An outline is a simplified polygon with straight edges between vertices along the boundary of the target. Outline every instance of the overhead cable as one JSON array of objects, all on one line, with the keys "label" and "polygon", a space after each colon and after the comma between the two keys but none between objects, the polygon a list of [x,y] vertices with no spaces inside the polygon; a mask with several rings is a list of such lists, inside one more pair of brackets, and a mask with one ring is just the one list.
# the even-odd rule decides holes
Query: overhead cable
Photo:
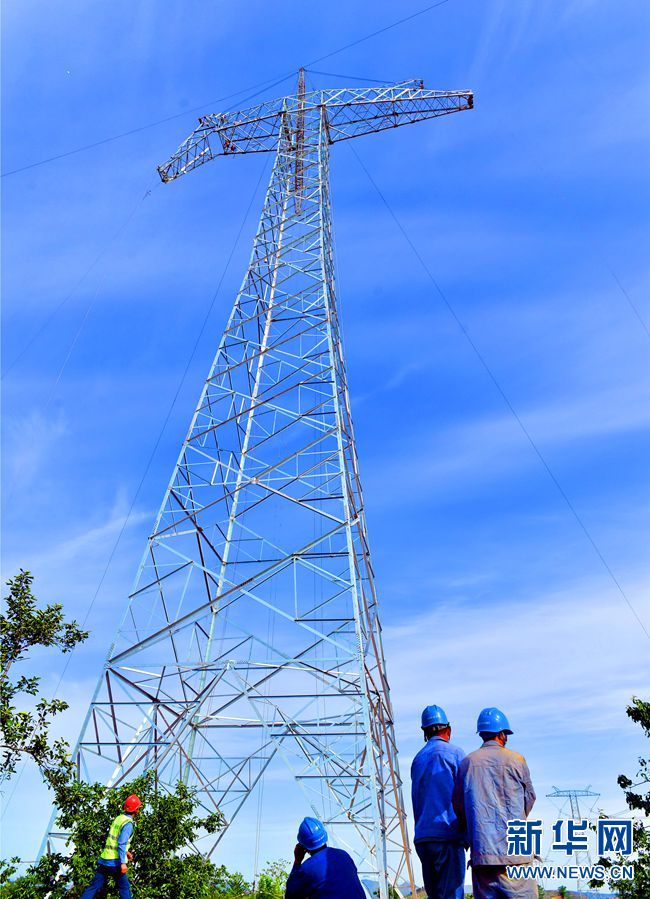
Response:
[{"label": "overhead cable", "polygon": [[[296,70],[291,71],[276,80],[270,79],[248,88],[240,90],[220,98],[126,131],[23,166],[1,173],[0,178],[20,173],[30,169],[56,161],[70,156],[132,135],[187,115],[192,112],[200,111],[231,99],[249,91],[260,88],[260,92],[271,88],[296,75]],[[438,0],[438,2],[429,5],[411,14],[363,36],[328,53],[307,62],[304,67],[307,67],[334,56],[390,30],[425,14],[430,11],[447,3],[450,0]]]},{"label": "overhead cable", "polygon": [[438,2],[429,5],[409,15],[399,19],[358,39],[344,45],[333,51],[311,60],[305,64],[305,68],[323,61],[371,39],[394,28],[413,20],[449,2],[449,0],[438,0]]},{"label": "overhead cable", "polygon": [[588,540],[608,575],[644,633],[650,641],[650,633],[625,591],[568,495],[556,476],[486,360],[436,279],[405,228],[360,157],[354,146],[350,144],[350,149],[368,178],[429,279],[498,392],[576,521]]},{"label": "overhead cable", "polygon": [[69,301],[81,286],[89,275],[128,226],[144,201],[150,195],[152,184],[138,200],[123,221],[104,245],[100,251],[73,286],[59,303],[49,314],[44,321],[36,330],[13,359],[2,372],[1,379],[4,379],[49,325],[58,313]]},{"label": "overhead cable", "polygon": [[108,137],[38,161],[1,173],[0,177],[6,177],[71,156],[75,154],[107,144],[185,116],[190,113],[200,111],[251,91],[256,92],[245,98],[244,102],[254,98],[264,91],[276,86],[294,76],[295,72],[291,71],[280,78],[267,80],[217,99],[166,117]]},{"label": "overhead cable", "polygon": [[[124,520],[109,555],[96,589],[87,607],[82,623],[82,628],[86,624],[102,587],[120,542],[123,536],[165,431],[197,350],[206,328],[223,283],[249,216],[258,190],[264,176],[268,169],[268,165],[263,167],[242,220],[225,265],[221,274],[179,382],[135,492]],[[51,699],[55,699],[66,674],[71,660],[77,647],[68,654]],[[8,807],[16,791],[24,770],[24,766],[15,781],[13,789],[5,804],[5,809]]]}]

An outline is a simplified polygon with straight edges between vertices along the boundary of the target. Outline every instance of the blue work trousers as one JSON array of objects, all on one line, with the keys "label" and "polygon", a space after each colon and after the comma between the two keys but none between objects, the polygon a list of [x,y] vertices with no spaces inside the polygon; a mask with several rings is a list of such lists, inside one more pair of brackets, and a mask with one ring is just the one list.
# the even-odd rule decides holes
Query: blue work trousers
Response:
[{"label": "blue work trousers", "polygon": [[504,866],[477,865],[472,867],[472,879],[474,899],[537,899],[538,892],[536,883],[534,879],[510,879]]},{"label": "blue work trousers", "polygon": [[106,865],[99,863],[92,881],[82,894],[81,899],[94,899],[109,882],[114,882],[117,886],[120,899],[132,899],[132,895],[129,880],[127,875],[122,873],[119,865],[114,866]]},{"label": "blue work trousers", "polygon": [[456,841],[418,841],[415,845],[416,851],[421,861],[425,891],[428,899],[463,899],[464,895],[465,863],[465,851],[462,844]]}]

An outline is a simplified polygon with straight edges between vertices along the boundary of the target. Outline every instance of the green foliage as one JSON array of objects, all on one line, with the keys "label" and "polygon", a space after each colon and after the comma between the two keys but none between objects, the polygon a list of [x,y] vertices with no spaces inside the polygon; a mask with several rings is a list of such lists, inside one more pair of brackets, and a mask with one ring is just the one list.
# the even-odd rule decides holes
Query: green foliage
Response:
[{"label": "green foliage", "polygon": [[15,772],[17,763],[23,755],[30,757],[37,763],[47,779],[50,772],[68,765],[68,745],[62,739],[51,743],[49,736],[49,727],[54,716],[69,707],[63,700],[39,698],[32,712],[17,709],[15,701],[22,696],[39,697],[39,678],[22,675],[13,680],[9,676],[14,663],[25,661],[30,650],[36,647],[55,647],[65,654],[87,638],[88,633],[80,629],[76,621],[65,622],[61,604],[52,604],[40,609],[32,592],[33,575],[22,569],[19,574],[7,582],[9,593],[4,599],[4,612],[0,617],[0,747],[1,755],[0,770],[5,780]]},{"label": "green foliage", "polygon": [[[625,775],[619,775],[617,783],[624,790],[627,804],[630,809],[643,811],[645,817],[650,817],[650,759],[638,758],[639,769],[637,775],[638,780],[636,784]],[[646,737],[650,738],[650,703],[634,697],[626,710],[628,716],[635,722],[641,725]],[[645,792],[634,792],[640,786],[648,787]]]},{"label": "green foliage", "polygon": [[20,860],[16,858],[11,860],[12,864],[8,866],[5,862],[0,865],[0,898],[5,899],[34,899],[48,895],[50,886],[54,883],[59,869],[64,860],[63,856],[54,854],[43,859],[41,863],[28,870],[27,874],[13,881],[8,881],[15,873]]},{"label": "green foliage", "polygon": [[[58,812],[57,827],[71,835],[67,852],[45,856],[16,879],[21,860],[0,861],[0,899],[77,899],[92,878],[109,829],[128,794],[137,793],[143,801],[143,809],[138,816],[131,847],[134,857],[128,868],[135,899],[241,899],[252,896],[252,888],[241,875],[217,866],[191,848],[200,835],[216,833],[223,825],[222,814],[198,815],[194,792],[180,781],[172,793],[160,791],[154,771],[114,789],[76,781],[66,741],[51,741],[48,730],[53,716],[69,707],[64,701],[38,699],[34,712],[18,711],[15,704],[20,695],[38,697],[39,678],[21,676],[12,681],[9,674],[15,662],[24,662],[33,647],[55,647],[65,654],[88,636],[75,621],[65,622],[61,604],[39,608],[32,592],[33,576],[22,569],[18,576],[8,581],[9,591],[0,621],[0,730],[1,774],[11,777],[22,754],[30,757],[40,766],[43,777],[53,791]],[[263,874],[269,899],[284,895],[286,873],[280,863],[273,864]],[[279,878],[283,878],[281,893],[277,893]]]},{"label": "green foliage", "polygon": [[[633,881],[614,881],[607,876],[605,881],[597,880],[591,881],[590,886],[596,888],[606,884],[618,893],[620,899],[647,899],[650,893],[650,759],[638,758],[639,767],[636,782],[623,774],[618,777],[617,782],[624,791],[627,804],[631,810],[642,812],[646,821],[637,821],[634,826],[633,839],[636,856],[634,860],[635,874]],[[641,726],[646,736],[650,739],[650,703],[634,697],[626,710],[628,717]],[[600,858],[598,863],[607,869],[611,868],[614,864],[620,865],[630,863],[631,859],[622,857],[614,858]]]},{"label": "green foliage", "polygon": [[[395,887],[390,884],[388,886],[389,899],[398,899],[399,895]],[[373,892],[373,896],[378,897],[379,893],[378,889]]]},{"label": "green foliage", "polygon": [[[223,817],[218,813],[200,817],[196,815],[197,804],[193,791],[180,781],[172,793],[159,791],[156,773],[150,772],[117,789],[107,789],[99,784],[87,784],[71,778],[55,787],[56,805],[61,810],[56,825],[71,834],[71,842],[76,848],[66,862],[77,893],[91,878],[112,821],[120,813],[124,799],[131,793],[136,793],[143,801],[143,808],[137,819],[131,846],[134,858],[129,867],[139,899],[211,899],[210,882],[218,880],[218,868],[199,854],[187,851],[201,833],[216,833],[223,824]],[[61,892],[52,894],[52,899],[66,895]]]},{"label": "green foliage", "polygon": [[286,881],[289,875],[287,863],[282,861],[277,861],[268,864],[264,871],[260,874],[259,883],[257,889],[253,895],[255,899],[283,899],[285,892]]},{"label": "green foliage", "polygon": [[[239,873],[229,872],[225,866],[216,867],[199,855],[188,855],[173,859],[171,877],[167,859],[165,877],[158,877],[156,884],[144,882],[144,867],[136,876],[136,863],[129,867],[134,899],[156,899],[169,896],[182,897],[196,896],[200,899],[276,899],[283,899],[288,875],[287,864],[283,862],[270,863],[260,875],[259,889],[253,891],[251,884]],[[7,879],[17,871],[18,858],[7,862],[0,861],[0,899],[41,899],[50,895],[55,899],[65,896],[69,899],[79,896],[84,883],[69,890],[67,886],[55,884],[55,879],[60,866],[67,861],[61,856],[50,856],[32,869],[23,877],[11,882]],[[160,883],[163,878],[167,882],[161,892]],[[142,836],[140,824],[145,822],[138,822],[137,828]],[[139,853],[140,858],[144,849],[141,845]]]},{"label": "green foliage", "polygon": [[568,889],[566,886],[562,885],[563,886],[559,886],[557,891],[559,896],[562,898],[560,899],[565,899],[568,895]]},{"label": "green foliage", "polygon": [[215,834],[224,824],[220,813],[198,816],[194,792],[180,781],[172,794],[160,791],[154,771],[118,788],[109,789],[100,784],[88,784],[74,780],[70,775],[60,778],[55,787],[56,804],[60,810],[56,826],[70,833],[70,850],[66,855],[46,856],[30,868],[25,876],[12,883],[7,880],[16,872],[16,859],[0,868],[0,898],[5,899],[39,899],[48,896],[54,899],[78,897],[92,878],[111,823],[121,810],[124,799],[131,793],[137,793],[143,801],[143,809],[137,818],[131,848],[134,858],[128,867],[136,899],[238,899],[249,894],[249,886],[239,874],[232,875],[190,848],[202,833]]},{"label": "green foliage", "polygon": [[223,866],[216,869],[214,878],[211,883],[210,899],[242,899],[243,896],[247,899],[253,895],[251,886],[243,877],[240,873],[231,873]]}]

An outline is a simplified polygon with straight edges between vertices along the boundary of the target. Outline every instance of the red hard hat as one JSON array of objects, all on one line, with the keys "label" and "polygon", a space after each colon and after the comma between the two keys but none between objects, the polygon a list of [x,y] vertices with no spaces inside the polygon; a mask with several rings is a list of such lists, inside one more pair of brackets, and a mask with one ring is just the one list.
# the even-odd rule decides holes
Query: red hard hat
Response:
[{"label": "red hard hat", "polygon": [[134,794],[127,797],[123,805],[124,811],[128,813],[131,813],[139,809],[142,805],[142,803],[138,796]]}]

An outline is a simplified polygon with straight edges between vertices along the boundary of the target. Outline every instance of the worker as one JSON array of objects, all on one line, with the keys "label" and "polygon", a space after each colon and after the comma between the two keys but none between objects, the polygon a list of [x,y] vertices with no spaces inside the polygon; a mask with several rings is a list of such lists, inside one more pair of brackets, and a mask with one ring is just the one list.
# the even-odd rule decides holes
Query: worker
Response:
[{"label": "worker", "polygon": [[300,825],[297,837],[298,841],[294,849],[294,863],[286,885],[285,899],[366,899],[366,894],[358,876],[357,869],[350,855],[344,850],[328,847],[327,842],[328,837],[324,825],[316,818],[306,817]]},{"label": "worker", "polygon": [[425,743],[413,760],[411,768],[412,800],[415,824],[414,843],[422,868],[424,886],[428,899],[464,899],[465,851],[464,837],[452,804],[452,793],[459,766],[465,755],[461,748],[451,743],[451,727],[446,713],[440,706],[430,705],[422,711],[421,724]]},{"label": "worker", "polygon": [[507,855],[507,826],[509,820],[523,820],[529,815],[536,798],[527,764],[523,756],[506,748],[508,737],[513,733],[506,715],[494,706],[481,710],[477,722],[477,732],[483,741],[481,746],[466,757],[460,764],[453,795],[453,805],[461,825],[465,828],[470,849],[473,890],[474,899],[537,899],[538,893],[534,879],[526,878],[512,879],[507,876],[506,865],[532,864],[532,857]]},{"label": "worker", "polygon": [[127,862],[132,860],[133,856],[129,849],[134,827],[134,819],[139,813],[142,806],[142,802],[137,795],[132,794],[127,797],[123,805],[123,812],[116,817],[111,824],[104,849],[100,856],[93,880],[83,893],[80,899],[93,899],[105,886],[111,879],[117,886],[120,899],[128,899],[132,897],[129,879],[127,875],[128,867]]}]

